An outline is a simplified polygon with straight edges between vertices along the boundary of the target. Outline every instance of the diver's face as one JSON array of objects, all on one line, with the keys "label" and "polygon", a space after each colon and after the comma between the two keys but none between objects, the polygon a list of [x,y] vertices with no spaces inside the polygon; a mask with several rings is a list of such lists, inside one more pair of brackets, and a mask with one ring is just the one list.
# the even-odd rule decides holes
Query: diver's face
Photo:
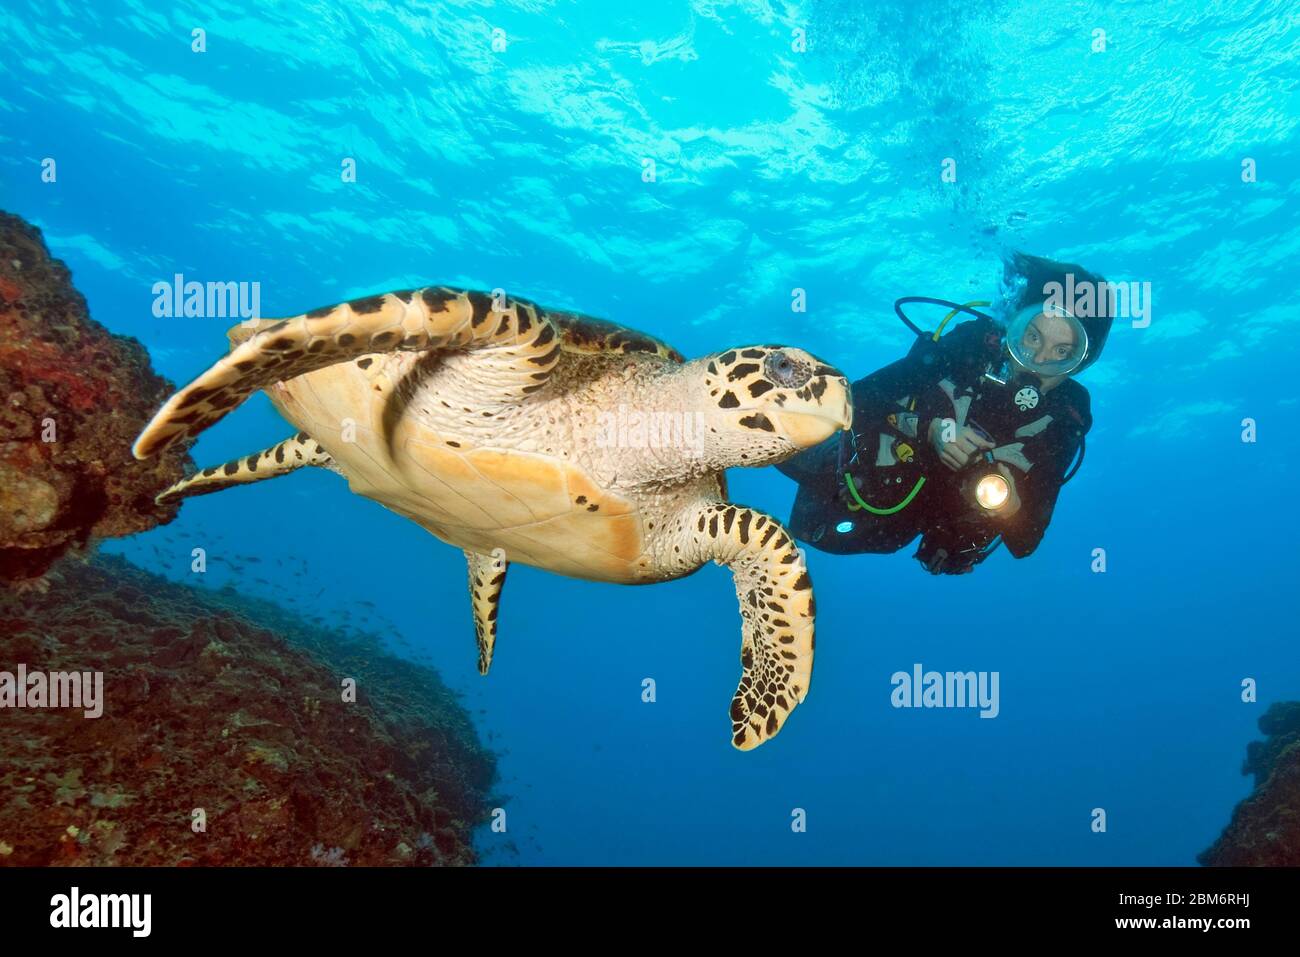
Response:
[{"label": "diver's face", "polygon": [[1021,339],[1021,351],[1023,356],[1032,358],[1033,364],[1043,367],[1066,360],[1073,354],[1076,346],[1075,332],[1071,324],[1061,317],[1042,313],[1032,319],[1026,327]]}]

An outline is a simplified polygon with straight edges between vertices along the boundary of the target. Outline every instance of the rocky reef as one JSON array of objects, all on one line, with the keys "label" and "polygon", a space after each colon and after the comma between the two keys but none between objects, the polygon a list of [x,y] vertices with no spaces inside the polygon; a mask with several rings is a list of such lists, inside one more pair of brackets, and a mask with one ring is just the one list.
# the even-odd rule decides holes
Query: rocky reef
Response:
[{"label": "rocky reef", "polygon": [[[431,669],[386,655],[377,640],[309,629],[272,604],[241,598],[232,591],[210,594],[145,573],[119,558],[100,557],[89,562],[63,561],[49,573],[49,589],[20,596],[0,589],[0,669],[103,672],[103,714],[88,718],[81,708],[12,708],[0,713],[0,865],[418,865],[475,863],[469,832],[488,816],[488,791],[495,776],[494,757],[478,743],[468,715]],[[344,679],[355,680],[355,701],[345,701]]]},{"label": "rocky reef", "polygon": [[1258,721],[1266,740],[1248,744],[1242,774],[1254,774],[1255,788],[1253,793],[1238,805],[1227,828],[1213,846],[1198,856],[1199,863],[1208,866],[1300,866],[1300,702],[1274,703]]},{"label": "rocky reef", "polygon": [[134,437],[173,388],[152,371],[146,350],[134,339],[113,335],[89,318],[85,299],[73,288],[65,264],[51,258],[38,230],[17,217],[0,211],[0,581],[36,580],[64,553],[83,549],[93,539],[135,533],[172,520],[176,509],[154,505],[153,496],[189,471],[187,454],[175,449],[148,463],[136,463],[129,452]]}]

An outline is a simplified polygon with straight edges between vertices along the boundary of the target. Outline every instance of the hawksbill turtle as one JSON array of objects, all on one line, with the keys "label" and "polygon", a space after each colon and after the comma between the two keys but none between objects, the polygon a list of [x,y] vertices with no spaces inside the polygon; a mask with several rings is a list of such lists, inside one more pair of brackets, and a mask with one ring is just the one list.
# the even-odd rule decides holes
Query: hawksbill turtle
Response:
[{"label": "hawksbill turtle", "polygon": [[299,432],[270,448],[216,467],[205,468],[158,495],[161,503],[275,477],[305,466],[325,467],[344,475],[352,491],[405,516],[467,555],[480,673],[487,674],[496,641],[498,605],[509,562],[520,562],[576,578],[630,584],[661,582],[685,576],[711,560],[732,569],[742,616],[742,675],[730,707],[733,745],[746,751],[773,737],[808,691],[814,648],[815,601],[803,554],[777,519],[727,500],[725,468],[777,463],[851,425],[850,389],[843,374],[806,352],[776,345],[740,346],[690,361],[655,338],[602,320],[543,308],[527,300],[442,286],[370,296],[285,319],[241,323],[228,331],[231,351],[166,402],[136,440],[133,455],[143,460],[202,432],[260,389]]}]

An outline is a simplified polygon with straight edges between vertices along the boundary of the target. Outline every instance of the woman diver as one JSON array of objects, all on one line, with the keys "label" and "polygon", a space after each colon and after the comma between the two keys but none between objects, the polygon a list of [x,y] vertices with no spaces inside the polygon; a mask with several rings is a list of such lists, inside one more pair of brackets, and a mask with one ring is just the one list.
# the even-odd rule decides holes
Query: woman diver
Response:
[{"label": "woman diver", "polygon": [[[851,429],[777,467],[800,484],[789,526],[797,538],[829,553],[894,552],[921,536],[915,557],[933,574],[969,573],[1003,541],[1013,556],[1021,559],[1037,548],[1051,518],[1060,488],[1081,465],[1084,439],[1091,425],[1089,393],[1073,378],[1099,358],[1111,326],[1105,280],[1076,265],[1015,253],[1004,270],[1000,321],[973,308],[986,302],[963,304],[912,296],[894,303],[899,317],[919,336],[906,357],[852,384],[854,411]],[[953,308],[932,336],[909,321],[901,306],[911,303],[941,304]],[[944,326],[959,312],[976,317],[942,336]],[[1089,290],[1086,300],[1065,302],[1060,290]]]}]

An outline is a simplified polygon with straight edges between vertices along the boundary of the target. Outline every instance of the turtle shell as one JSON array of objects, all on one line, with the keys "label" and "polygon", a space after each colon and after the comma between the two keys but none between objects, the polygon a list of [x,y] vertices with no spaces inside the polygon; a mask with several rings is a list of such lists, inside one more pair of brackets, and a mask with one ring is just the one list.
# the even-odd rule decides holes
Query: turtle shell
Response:
[{"label": "turtle shell", "polygon": [[[485,555],[500,547],[512,562],[521,562],[579,578],[628,583],[657,579],[645,546],[642,512],[636,501],[602,487],[578,464],[554,455],[491,445],[453,428],[434,428],[426,416],[394,412],[398,383],[410,376],[427,353],[375,354],[373,362],[341,362],[275,385],[267,392],[282,415],[322,444],[355,492],[411,519],[447,543]],[[616,324],[576,314],[546,311],[572,360],[581,365],[583,356],[640,355],[681,363],[682,355],[657,339]],[[475,352],[441,357],[471,371]],[[236,325],[228,334],[233,343],[258,330]],[[350,423],[352,441],[340,440],[340,422]],[[459,406],[453,396],[444,397],[449,406]]]}]

